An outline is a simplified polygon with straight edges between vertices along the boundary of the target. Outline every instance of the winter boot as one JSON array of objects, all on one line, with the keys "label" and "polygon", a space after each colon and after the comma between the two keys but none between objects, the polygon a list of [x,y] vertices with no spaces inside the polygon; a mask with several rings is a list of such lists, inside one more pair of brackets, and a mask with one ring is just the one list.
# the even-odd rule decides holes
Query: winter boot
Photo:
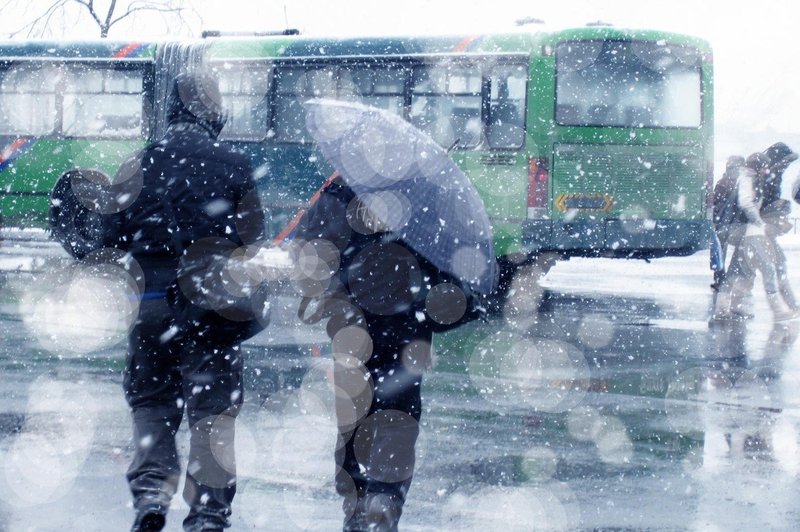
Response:
[{"label": "winter boot", "polygon": [[711,321],[729,321],[735,318],[730,309],[731,305],[731,293],[725,289],[716,294],[715,302],[711,317]]},{"label": "winter boot", "polygon": [[365,532],[369,530],[366,516],[365,499],[359,496],[355,501],[345,498],[343,505],[346,516],[343,527],[343,532]]},{"label": "winter boot", "polygon": [[800,307],[797,302],[790,284],[784,280],[779,283],[780,293],[783,299],[789,308],[795,311],[800,311]]},{"label": "winter boot", "polygon": [[398,498],[382,493],[368,494],[365,502],[366,512],[366,518],[369,525],[369,530],[375,532],[397,532],[400,516],[402,512],[402,504]]},{"label": "winter boot", "polygon": [[141,508],[137,513],[131,532],[156,532],[160,531],[164,528],[166,520],[165,509],[154,506]]},{"label": "winter boot", "polygon": [[772,311],[774,321],[785,321],[797,318],[798,316],[798,312],[790,308],[784,301],[780,294],[780,293],[767,293],[767,300]]},{"label": "winter boot", "polygon": [[731,291],[730,308],[731,313],[740,319],[750,320],[754,318],[754,315],[752,311],[752,302],[749,294],[744,294],[740,293],[736,290]]}]

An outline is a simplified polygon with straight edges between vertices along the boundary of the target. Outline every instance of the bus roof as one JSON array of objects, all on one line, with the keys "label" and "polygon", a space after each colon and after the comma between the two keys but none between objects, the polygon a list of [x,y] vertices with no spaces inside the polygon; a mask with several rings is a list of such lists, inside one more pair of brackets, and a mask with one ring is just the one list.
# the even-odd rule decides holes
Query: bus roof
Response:
[{"label": "bus roof", "polygon": [[503,35],[454,35],[448,36],[378,37],[319,38],[305,37],[223,38],[207,39],[208,55],[213,58],[236,57],[296,57],[323,58],[329,56],[402,56],[428,54],[511,52],[527,51],[543,38],[543,34],[519,33]]},{"label": "bus roof", "polygon": [[703,52],[711,52],[711,47],[706,41],[692,36],[652,30],[633,30],[602,26],[548,31],[525,32],[521,31],[493,34],[393,37],[378,36],[350,37],[346,38],[297,36],[253,37],[214,37],[203,41],[209,57],[219,59],[230,57],[245,58],[279,57],[314,58],[353,56],[402,56],[432,54],[505,53],[523,52],[535,54],[541,53],[542,44],[553,44],[566,40],[599,38],[661,40],[672,43],[696,47]]},{"label": "bus roof", "polygon": [[34,41],[0,41],[0,59],[19,58],[65,58],[76,59],[87,58],[91,59],[106,58],[132,59],[137,58],[153,58],[156,44],[151,42],[133,41],[108,41],[104,40],[82,41]]},{"label": "bus roof", "polygon": [[711,46],[709,42],[701,38],[683,34],[656,30],[620,28],[611,26],[593,26],[587,27],[572,28],[549,32],[547,40],[549,44],[570,40],[599,39],[616,39],[625,40],[632,39],[654,41],[664,41],[670,43],[695,47],[702,52],[711,53]]}]

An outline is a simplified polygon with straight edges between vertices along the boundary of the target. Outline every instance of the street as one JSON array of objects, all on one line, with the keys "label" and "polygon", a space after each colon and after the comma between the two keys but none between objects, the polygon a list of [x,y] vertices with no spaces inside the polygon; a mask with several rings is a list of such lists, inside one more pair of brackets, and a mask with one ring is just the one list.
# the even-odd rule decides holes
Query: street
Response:
[{"label": "street", "polygon": [[[579,259],[558,263],[540,283],[542,289],[519,290],[515,307],[502,316],[435,337],[433,368],[423,378],[423,411],[416,472],[400,526],[404,531],[616,530],[794,530],[800,528],[800,451],[800,399],[791,392],[800,382],[799,322],[773,324],[759,279],[754,290],[754,320],[708,326],[711,284],[707,252],[691,256],[642,261]],[[132,453],[130,421],[121,388],[125,332],[136,311],[106,285],[75,274],[74,266],[58,249],[41,239],[22,242],[0,241],[0,372],[0,531],[78,530],[91,531],[127,530],[133,517],[124,475]],[[275,299],[271,326],[243,346],[246,356],[246,402],[237,422],[237,469],[240,479],[231,530],[341,530],[341,502],[333,488],[335,429],[333,412],[332,361],[323,329],[303,327],[295,317],[297,299],[288,288]],[[795,286],[799,286],[800,239],[788,234],[783,240]],[[177,494],[165,530],[177,531],[188,508]],[[91,292],[101,304],[99,311],[86,301]]]}]

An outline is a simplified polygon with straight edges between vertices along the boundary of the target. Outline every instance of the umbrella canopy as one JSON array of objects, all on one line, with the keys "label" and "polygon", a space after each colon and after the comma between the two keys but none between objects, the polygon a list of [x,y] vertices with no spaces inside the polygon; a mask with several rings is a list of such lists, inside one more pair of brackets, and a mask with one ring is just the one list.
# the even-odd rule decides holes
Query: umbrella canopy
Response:
[{"label": "umbrella canopy", "polygon": [[323,156],[342,176],[355,193],[380,222],[383,229],[394,232],[409,246],[435,266],[465,283],[478,293],[487,294],[496,286],[497,270],[491,227],[482,201],[473,185],[444,150],[429,136],[401,118],[384,110],[355,103],[324,99],[314,99],[305,103],[307,127]]}]

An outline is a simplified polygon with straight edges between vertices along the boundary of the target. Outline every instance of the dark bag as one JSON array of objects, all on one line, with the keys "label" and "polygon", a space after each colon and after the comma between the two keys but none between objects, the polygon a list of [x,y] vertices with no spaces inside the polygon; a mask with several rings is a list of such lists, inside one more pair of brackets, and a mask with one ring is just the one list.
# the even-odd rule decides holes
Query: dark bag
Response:
[{"label": "dark bag", "polygon": [[182,334],[189,336],[208,333],[216,340],[232,343],[239,343],[254,336],[266,328],[270,320],[269,288],[266,282],[260,281],[249,271],[244,262],[231,257],[237,248],[235,243],[220,237],[202,238],[184,250],[180,237],[180,228],[171,205],[165,197],[161,200],[171,228],[171,235],[176,251],[181,255],[175,283],[168,289],[168,301],[175,314],[176,322]]},{"label": "dark bag", "polygon": [[474,291],[467,285],[442,272],[437,272],[431,276],[430,289],[425,292],[424,309],[426,317],[432,321],[431,327],[434,332],[443,333],[457,328],[476,320],[488,321],[488,304],[486,297]]},{"label": "dark bag", "polygon": [[738,204],[738,187],[736,181],[731,181],[724,184],[718,183],[719,191],[716,187],[714,192],[713,219],[714,227],[718,231],[734,224],[742,224],[748,222],[744,212]]},{"label": "dark bag", "polygon": [[[413,301],[404,301],[396,305],[397,313],[414,314],[417,319],[426,323],[433,332],[442,333],[452,330],[472,321],[488,319],[488,307],[484,297],[447,276],[434,274],[426,276],[428,280],[418,291]],[[327,318],[326,328],[328,333],[332,338],[341,328],[350,325],[362,324],[365,318],[380,316],[390,316],[388,309],[391,300],[379,298],[385,286],[386,277],[373,276],[374,286],[370,287],[368,282],[360,282],[355,295],[351,289],[327,292],[318,296],[303,296],[298,307],[298,318],[305,324],[315,324]]]},{"label": "dark bag", "polygon": [[90,253],[103,247],[103,234],[102,215],[98,212],[89,208],[80,200],[74,191],[93,186],[98,189],[103,188],[98,184],[102,178],[108,180],[102,173],[90,170],[75,170],[63,174],[56,182],[50,196],[49,221],[49,230],[53,239],[60,243],[65,250],[74,258],[81,259]]},{"label": "dark bag", "polygon": [[789,218],[791,214],[791,203],[785,199],[779,199],[765,206],[761,210],[761,214],[762,218],[767,225],[767,229],[770,234],[774,236],[785,234],[793,229],[793,224]]},{"label": "dark bag", "polygon": [[[484,298],[450,275],[439,270],[392,233],[382,232],[367,234],[357,231],[350,231],[350,238],[342,247],[338,270],[327,291],[319,296],[302,298],[298,311],[299,320],[309,324],[328,318],[327,328],[330,335],[344,326],[355,324],[364,319],[379,319],[402,314],[412,316],[435,332],[445,332],[477,319],[486,318],[487,310]],[[316,213],[318,218],[326,220],[324,227],[337,234],[336,227],[340,224],[352,224],[354,220],[338,220],[325,214],[344,215],[345,209],[331,209],[325,213]],[[345,205],[353,207],[350,189],[333,187],[327,193],[333,194]],[[303,237],[303,229],[306,225],[301,219],[299,235]],[[306,216],[315,216],[315,204]],[[311,236],[319,236],[318,232],[312,232]]]}]

